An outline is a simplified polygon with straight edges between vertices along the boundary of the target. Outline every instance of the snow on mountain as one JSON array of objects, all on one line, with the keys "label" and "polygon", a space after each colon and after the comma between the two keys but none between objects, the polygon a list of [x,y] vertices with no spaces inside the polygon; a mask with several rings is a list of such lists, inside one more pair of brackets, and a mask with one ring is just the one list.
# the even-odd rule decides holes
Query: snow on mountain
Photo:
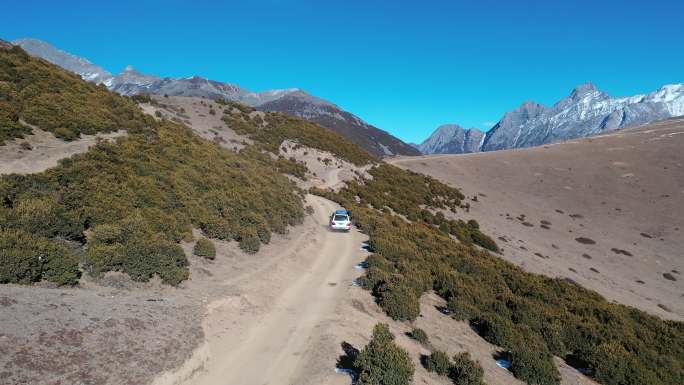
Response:
[{"label": "snow on mountain", "polygon": [[676,84],[666,85],[651,93],[624,97],[613,97],[598,89],[591,83],[585,83],[574,88],[568,97],[562,99],[550,107],[531,101],[521,104],[517,109],[507,112],[498,123],[487,132],[479,146],[465,147],[466,131],[459,127],[442,126],[418,147],[424,153],[456,153],[499,150],[535,146],[599,134],[606,131],[642,125],[654,121],[684,115],[684,84]]},{"label": "snow on mountain", "polygon": [[586,83],[575,88],[568,97],[561,100],[549,108],[539,104],[527,102],[517,109],[508,113],[487,133],[482,147],[483,151],[528,147],[594,135],[610,130],[635,126],[675,116],[684,115],[684,84],[666,85],[649,94],[624,97],[612,97],[596,88],[592,83]]}]

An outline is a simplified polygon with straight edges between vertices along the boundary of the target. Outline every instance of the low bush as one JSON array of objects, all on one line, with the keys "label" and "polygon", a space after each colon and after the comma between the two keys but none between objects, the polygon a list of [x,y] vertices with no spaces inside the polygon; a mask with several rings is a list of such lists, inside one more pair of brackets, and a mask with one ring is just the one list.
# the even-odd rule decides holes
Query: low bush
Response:
[{"label": "low bush", "polygon": [[188,271],[184,268],[189,264],[181,247],[173,241],[167,239],[161,234],[153,230],[151,225],[140,214],[125,218],[117,223],[100,225],[93,228],[91,240],[88,245],[87,260],[91,267],[91,272],[96,276],[107,271],[123,271],[129,274],[133,280],[146,281],[157,273],[165,283],[176,285],[188,277]]},{"label": "low bush", "polygon": [[260,240],[256,230],[250,228],[246,228],[241,233],[239,237],[239,247],[244,251],[248,253],[256,253],[260,248]]},{"label": "low bush", "polygon": [[479,334],[487,341],[495,345],[506,348],[512,348],[514,343],[513,338],[514,338],[513,325],[510,320],[493,313],[487,313],[475,319],[474,323],[478,329]]},{"label": "low bush", "polygon": [[449,374],[451,363],[447,354],[441,351],[433,351],[429,356],[425,356],[423,360],[423,365],[428,371],[433,372],[439,375],[445,375]]},{"label": "low bush", "polygon": [[553,357],[544,341],[540,336],[525,325],[520,325],[516,331],[516,340],[514,348],[511,351],[511,365],[510,369],[516,377],[530,384],[547,385],[556,385],[560,384],[560,375],[553,361]]},{"label": "low bush", "polygon": [[27,233],[21,230],[0,230],[0,283],[17,283],[24,284],[39,281],[44,279],[60,285],[72,285],[76,283],[80,274],[78,267],[78,262],[69,249],[55,241],[39,236]]},{"label": "low bush", "polygon": [[200,237],[196,242],[193,249],[193,253],[197,256],[203,257],[211,260],[215,259],[216,255],[216,249],[212,241],[204,237]]},{"label": "low bush", "polygon": [[483,376],[483,370],[479,363],[472,360],[468,352],[463,352],[453,356],[453,363],[450,368],[449,375],[455,385],[484,385]]},{"label": "low bush", "polygon": [[388,284],[381,292],[379,303],[385,312],[393,319],[402,321],[407,320],[412,321],[416,319],[420,312],[420,305],[418,299],[412,291],[407,286],[400,284]]},{"label": "low bush", "polygon": [[354,367],[359,374],[358,385],[407,385],[411,383],[415,368],[409,354],[394,343],[394,335],[391,333],[387,324],[377,324],[374,328],[370,342],[361,350],[354,361]]},{"label": "low bush", "polygon": [[424,345],[426,345],[429,343],[429,339],[427,333],[422,329],[418,328],[414,328],[409,334],[410,337]]}]

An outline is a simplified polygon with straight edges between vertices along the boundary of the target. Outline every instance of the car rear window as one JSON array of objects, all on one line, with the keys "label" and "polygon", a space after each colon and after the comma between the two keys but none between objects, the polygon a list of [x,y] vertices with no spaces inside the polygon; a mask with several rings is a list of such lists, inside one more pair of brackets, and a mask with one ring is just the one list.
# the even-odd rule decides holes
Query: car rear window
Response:
[{"label": "car rear window", "polygon": [[345,215],[335,215],[334,217],[334,221],[347,221],[348,219],[349,218]]}]

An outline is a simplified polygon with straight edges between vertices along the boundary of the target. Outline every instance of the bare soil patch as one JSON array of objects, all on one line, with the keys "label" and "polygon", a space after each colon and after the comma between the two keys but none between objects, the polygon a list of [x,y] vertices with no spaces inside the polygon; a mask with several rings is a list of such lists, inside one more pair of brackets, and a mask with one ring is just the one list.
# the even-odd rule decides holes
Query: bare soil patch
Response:
[{"label": "bare soil patch", "polygon": [[57,138],[51,133],[34,127],[31,134],[22,139],[16,139],[7,142],[4,146],[0,146],[0,175],[14,173],[23,174],[38,173],[58,165],[59,160],[70,157],[76,154],[85,152],[99,140],[110,140],[125,135],[125,131],[93,135],[82,135],[79,139],[68,142]]}]

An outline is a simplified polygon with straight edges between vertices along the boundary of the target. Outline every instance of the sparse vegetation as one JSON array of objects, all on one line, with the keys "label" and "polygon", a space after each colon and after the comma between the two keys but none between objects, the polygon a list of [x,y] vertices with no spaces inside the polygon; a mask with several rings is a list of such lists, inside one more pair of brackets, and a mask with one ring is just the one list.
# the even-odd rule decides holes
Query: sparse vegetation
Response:
[{"label": "sparse vegetation", "polygon": [[22,137],[32,131],[24,122],[51,132],[61,139],[68,140],[76,139],[82,134],[94,134],[100,132],[109,132],[122,129],[138,130],[146,126],[148,120],[132,100],[114,94],[99,86],[83,81],[76,75],[61,69],[43,60],[31,57],[17,45],[10,49],[0,49],[0,146],[7,140]]},{"label": "sparse vegetation", "polygon": [[407,385],[411,383],[415,369],[412,361],[407,352],[395,344],[394,337],[387,324],[377,324],[374,328],[371,340],[359,353],[354,362],[354,366],[359,374],[358,385]]},{"label": "sparse vegetation", "polygon": [[[536,384],[558,384],[558,374],[552,356],[566,357],[571,354],[586,363],[586,374],[608,385],[655,383],[672,385],[684,383],[684,329],[681,323],[666,321],[629,307],[610,303],[596,293],[565,279],[547,277],[529,273],[516,266],[471,245],[472,240],[458,242],[439,229],[432,219],[439,217],[427,210],[435,206],[450,207],[448,196],[456,197],[456,192],[440,192],[438,184],[431,184],[430,178],[382,165],[370,170],[373,179],[351,184],[336,193],[314,189],[313,192],[329,197],[354,212],[357,226],[369,236],[372,253],[366,260],[369,267],[360,282],[382,302],[385,288],[403,286],[417,298],[432,288],[447,301],[450,316],[473,323],[485,338],[510,352],[513,373],[520,379]],[[395,301],[386,311],[401,313],[395,306],[415,306],[412,301]],[[624,380],[634,374],[637,380]],[[475,227],[464,223],[465,228],[471,230]]]},{"label": "sparse vegetation", "polygon": [[229,127],[239,134],[246,135],[258,144],[260,148],[277,154],[284,140],[288,139],[296,142],[301,145],[315,148],[332,153],[356,165],[365,165],[376,160],[367,152],[335,132],[304,119],[280,113],[265,112],[262,119],[259,115],[254,115],[255,110],[250,107],[232,102],[227,102],[222,119]]},{"label": "sparse vegetation", "polygon": [[459,385],[484,385],[483,378],[484,371],[479,364],[471,359],[468,352],[463,352],[458,354],[453,357],[453,363],[444,352],[438,351],[434,351],[428,356],[423,356],[421,360],[423,365],[428,371],[436,373],[440,375],[448,375],[454,384]]},{"label": "sparse vegetation", "polygon": [[[126,128],[130,134],[114,142],[100,142],[87,152],[61,161],[59,166],[38,174],[24,175],[7,175],[0,178],[0,229],[3,235],[3,259],[7,261],[1,281],[27,283],[44,279],[69,285],[77,280],[79,261],[85,270],[96,275],[112,270],[123,271],[136,280],[144,281],[157,274],[168,284],[177,284],[187,277],[187,259],[177,242],[191,236],[191,227],[198,227],[209,237],[225,240],[237,240],[245,251],[253,252],[270,240],[271,232],[285,233],[288,225],[300,223],[304,217],[301,191],[285,177],[276,171],[276,161],[247,152],[238,155],[194,135],[189,128],[166,121],[158,122],[142,113],[132,101],[85,82],[41,60],[31,58],[17,47],[10,51],[0,50],[0,88],[12,91],[2,97],[2,104],[20,112],[27,121],[53,131],[64,128],[75,134]],[[74,247],[64,249],[63,242],[70,242]],[[86,253],[75,253],[82,248]]]},{"label": "sparse vegetation", "polygon": [[429,343],[429,339],[427,333],[422,329],[418,328],[414,328],[409,334],[409,336],[420,343],[424,345],[426,345]]},{"label": "sparse vegetation", "polygon": [[[455,212],[465,197],[459,190],[450,187],[433,178],[385,164],[382,164],[368,171],[372,177],[372,181],[362,184],[354,181],[349,183],[344,192],[348,200],[357,195],[362,201],[382,210],[388,208],[403,215],[410,221],[426,223],[442,229],[466,244],[474,243],[487,249],[497,252],[498,248],[494,240],[480,231],[478,222],[474,220],[467,221],[448,219],[438,210],[447,210]],[[326,194],[319,190],[318,194]]]},{"label": "sparse vegetation", "polygon": [[451,363],[449,358],[447,354],[441,351],[433,351],[429,356],[425,356],[422,361],[423,365],[428,371],[433,372],[440,375],[445,375],[449,374]]},{"label": "sparse vegetation", "polygon": [[578,242],[578,243],[590,245],[596,244],[596,242],[592,239],[585,237],[578,237],[574,239]]},{"label": "sparse vegetation", "polygon": [[207,259],[211,260],[215,259],[216,255],[216,249],[212,241],[204,237],[200,237],[196,242],[193,249],[193,253],[197,256],[203,257]]},{"label": "sparse vegetation", "polygon": [[449,375],[455,385],[484,385],[483,378],[483,370],[479,363],[472,360],[468,352],[463,352],[453,356],[453,362],[450,368]]}]

